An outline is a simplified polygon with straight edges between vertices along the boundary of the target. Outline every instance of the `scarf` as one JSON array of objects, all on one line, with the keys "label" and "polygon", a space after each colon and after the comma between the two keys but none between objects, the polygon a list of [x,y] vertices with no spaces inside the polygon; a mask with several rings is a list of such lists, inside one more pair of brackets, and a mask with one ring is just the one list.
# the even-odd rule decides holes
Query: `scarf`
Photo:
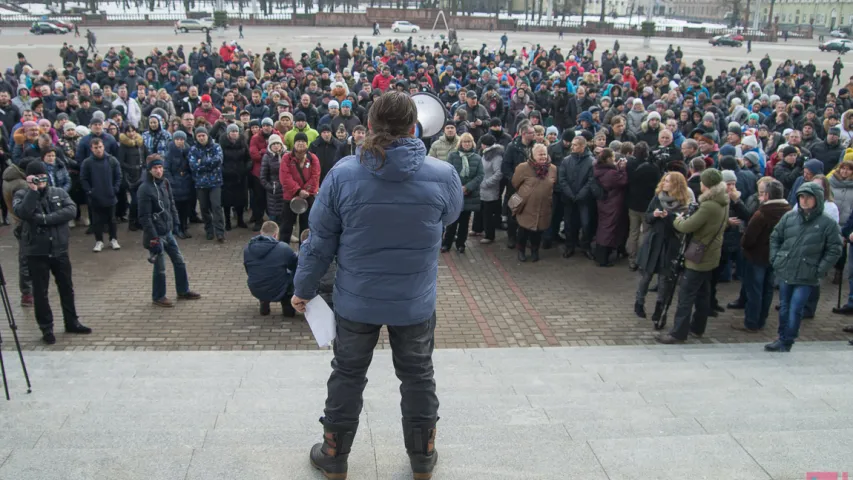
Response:
[{"label": "scarf", "polygon": [[544,179],[549,171],[550,163],[545,163],[541,164],[537,163],[530,159],[529,163],[531,167],[534,171],[538,179]]},{"label": "scarf", "polygon": [[658,198],[662,206],[667,212],[672,213],[678,213],[682,211],[686,210],[686,206],[681,204],[677,199],[671,196],[662,190],[658,195]]},{"label": "scarf", "polygon": [[459,152],[462,162],[461,170],[459,174],[461,178],[467,178],[470,173],[470,167],[468,157],[474,152],[468,151],[459,150]]},{"label": "scarf", "polygon": [[844,180],[840,178],[840,177],[836,175],[829,176],[829,181],[830,185],[833,190],[838,189],[853,189],[853,177],[849,180]]}]

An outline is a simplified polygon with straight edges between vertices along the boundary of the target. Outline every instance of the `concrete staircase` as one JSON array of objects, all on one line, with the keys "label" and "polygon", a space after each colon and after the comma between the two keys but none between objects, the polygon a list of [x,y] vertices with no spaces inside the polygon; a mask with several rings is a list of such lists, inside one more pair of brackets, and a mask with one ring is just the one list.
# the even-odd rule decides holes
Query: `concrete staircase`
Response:
[{"label": "concrete staircase", "polygon": [[[633,479],[712,480],[751,479],[801,480],[812,471],[853,471],[853,348],[841,343],[798,343],[791,354],[765,354],[760,344],[457,350],[436,350],[435,361],[441,408],[437,446],[441,455],[435,479]],[[306,460],[309,447],[320,438],[322,409],[331,353],[325,352],[32,352],[25,354],[35,391],[27,396],[14,351],[4,350],[13,401],[0,401],[0,480],[227,480],[321,479]],[[350,479],[411,479],[401,438],[398,385],[388,351],[376,351],[365,396],[365,409],[350,464]]]}]

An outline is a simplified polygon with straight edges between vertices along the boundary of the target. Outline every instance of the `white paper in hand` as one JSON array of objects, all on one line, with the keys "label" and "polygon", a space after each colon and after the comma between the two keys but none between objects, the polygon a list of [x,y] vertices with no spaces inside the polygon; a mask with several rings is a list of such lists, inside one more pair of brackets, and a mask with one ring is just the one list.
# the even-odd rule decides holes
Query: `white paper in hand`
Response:
[{"label": "white paper in hand", "polygon": [[323,347],[330,346],[336,335],[336,324],[333,312],[322,298],[318,295],[311,300],[306,304],[305,316],[319,347]]}]

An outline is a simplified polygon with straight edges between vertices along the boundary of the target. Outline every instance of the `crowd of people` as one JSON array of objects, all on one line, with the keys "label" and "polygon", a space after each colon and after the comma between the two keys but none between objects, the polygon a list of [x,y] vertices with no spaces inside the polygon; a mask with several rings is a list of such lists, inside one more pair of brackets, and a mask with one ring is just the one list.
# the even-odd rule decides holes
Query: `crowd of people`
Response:
[{"label": "crowd of people", "polygon": [[[741,280],[741,294],[727,306],[746,313],[732,328],[754,333],[764,328],[776,287],[779,291],[779,340],[767,346],[768,350],[789,351],[803,319],[814,316],[823,275],[831,273],[838,284],[848,257],[843,241],[853,240],[853,148],[853,81],[833,92],[832,79],[841,71],[818,71],[813,63],[788,60],[774,66],[769,56],[713,75],[700,59],[687,64],[680,48],[669,48],[664,58],[634,56],[583,39],[563,50],[559,46],[509,50],[505,33],[498,49],[463,50],[458,44],[415,45],[412,38],[373,43],[356,39],[330,50],[318,44],[310,51],[245,51],[236,41],[152,50],[141,55],[122,45],[101,52],[64,45],[59,54],[61,67],[35,68],[21,52],[0,81],[0,159],[3,163],[3,223],[11,215],[19,242],[21,305],[34,306],[42,330],[52,327],[45,277],[52,271],[68,297],[71,293],[70,263],[44,264],[38,257],[67,257],[66,230],[81,225],[94,237],[93,252],[120,248],[118,224],[127,223],[129,232],[141,230],[156,270],[152,301],[162,307],[174,305],[166,296],[164,255],[176,265],[178,299],[193,298],[176,240],[191,237],[192,223],[202,223],[207,241],[224,242],[232,227],[260,231],[265,220],[274,221],[284,242],[298,243],[327,174],[342,158],[359,153],[369,137],[368,114],[386,91],[434,94],[449,112],[441,134],[421,140],[431,155],[456,169],[465,197],[461,215],[444,230],[441,251],[464,253],[470,235],[483,244],[495,243],[500,229],[520,262],[539,262],[541,250],[561,246],[564,259],[579,253],[602,267],[612,267],[621,257],[639,277],[634,312],[645,319],[645,298],[650,290],[658,291],[652,319],[660,321],[667,297],[680,288],[672,331],[657,338],[667,344],[703,335],[707,318],[725,309],[716,288],[720,281]],[[672,265],[684,243],[688,247],[681,286],[673,284]],[[62,301],[68,331],[78,325],[72,302]],[[849,299],[833,312],[853,316],[853,279]],[[42,192],[45,212],[34,212],[35,193]],[[53,232],[53,247],[41,236]]]}]

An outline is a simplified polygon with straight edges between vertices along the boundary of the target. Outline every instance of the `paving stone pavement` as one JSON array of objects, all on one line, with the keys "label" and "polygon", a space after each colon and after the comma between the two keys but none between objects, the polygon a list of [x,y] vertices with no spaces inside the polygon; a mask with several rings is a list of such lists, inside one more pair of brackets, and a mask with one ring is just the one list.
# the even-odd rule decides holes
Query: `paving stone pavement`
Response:
[{"label": "paving stone pavement", "polygon": [[[253,233],[240,229],[229,232],[226,244],[205,241],[201,225],[192,225],[193,239],[179,241],[188,266],[192,288],[205,296],[200,302],[179,302],[174,309],[159,309],[150,304],[151,265],[145,261],[147,252],[140,247],[141,233],[127,231],[126,225],[119,225],[120,251],[91,252],[93,237],[84,235],[83,227],[73,228],[70,248],[78,310],[81,320],[95,331],[89,336],[58,335],[59,342],[53,347],[43,347],[31,308],[24,310],[18,305],[17,266],[17,245],[9,227],[0,227],[0,257],[22,339],[27,349],[72,350],[305,350],[317,348],[304,319],[283,319],[274,304],[273,315],[262,317],[248,291],[241,250]],[[497,243],[482,248],[476,237],[470,237],[465,255],[453,252],[441,255],[439,268],[436,343],[439,348],[612,345],[653,344],[651,321],[639,319],[632,312],[638,274],[629,272],[624,259],[613,268],[598,268],[580,255],[562,260],[557,249],[543,251],[540,263],[518,263],[514,252],[505,248],[505,235],[500,231]],[[849,319],[831,313],[838,290],[826,280],[817,318],[803,322],[800,340],[845,340],[841,328]],[[777,322],[772,315],[766,330],[758,335],[733,331],[728,324],[743,314],[736,310],[711,319],[704,339],[690,341],[706,343],[756,342],[774,339]],[[723,304],[736,298],[739,283],[722,284],[720,298]],[[59,304],[55,289],[51,287],[51,303],[58,316]],[[388,348],[387,335],[383,332],[378,348]],[[8,326],[0,318],[0,333],[8,337]],[[170,296],[174,295],[172,275],[168,271]],[[654,293],[647,298],[647,308],[653,309]]]},{"label": "paving stone pavement", "polygon": [[[849,386],[853,380],[853,350],[843,342],[802,342],[789,354],[766,354],[759,344],[701,344],[678,346],[636,346],[464,349],[439,349],[434,356],[440,406],[437,442],[440,458],[434,479],[539,479],[802,480],[807,472],[853,471],[853,410],[849,401]],[[5,355],[13,401],[0,403],[0,480],[233,480],[320,479],[305,457],[322,432],[316,418],[321,416],[331,352],[142,352],[116,352],[25,352],[34,392],[27,396],[16,355]],[[370,371],[360,426],[349,462],[351,479],[411,479],[401,437],[398,387],[389,351],[377,351]]]}]

